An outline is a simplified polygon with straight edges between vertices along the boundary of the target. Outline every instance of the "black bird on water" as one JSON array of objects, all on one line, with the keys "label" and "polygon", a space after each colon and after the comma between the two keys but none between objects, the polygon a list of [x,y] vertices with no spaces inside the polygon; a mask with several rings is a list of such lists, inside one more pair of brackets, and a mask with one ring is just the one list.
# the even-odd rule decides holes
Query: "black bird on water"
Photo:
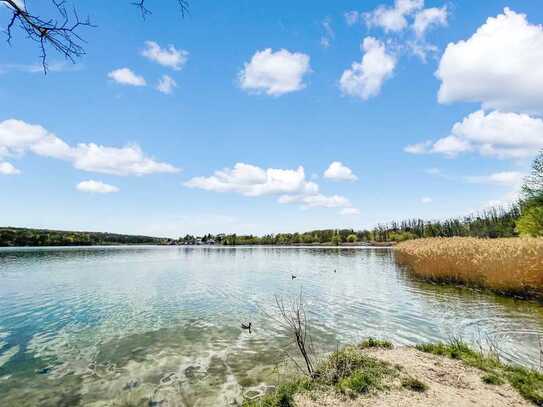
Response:
[{"label": "black bird on water", "polygon": [[241,323],[241,328],[249,331],[250,335],[251,333],[252,322],[248,322],[250,323]]},{"label": "black bird on water", "polygon": [[336,269],[334,269],[334,273],[336,273]]},{"label": "black bird on water", "polygon": [[295,275],[291,275],[291,279],[293,280],[297,278]]}]

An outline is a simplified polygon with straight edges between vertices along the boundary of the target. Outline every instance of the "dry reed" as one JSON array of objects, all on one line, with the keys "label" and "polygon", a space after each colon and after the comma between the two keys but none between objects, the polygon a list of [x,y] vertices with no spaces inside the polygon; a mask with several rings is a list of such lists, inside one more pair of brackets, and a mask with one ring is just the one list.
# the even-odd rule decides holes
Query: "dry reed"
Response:
[{"label": "dry reed", "polygon": [[485,239],[458,237],[451,238],[433,238],[413,240],[400,243],[396,246],[395,257],[400,264],[407,266],[415,275],[433,281],[458,283],[485,288],[500,292],[519,295],[543,297],[543,238],[517,238]]}]

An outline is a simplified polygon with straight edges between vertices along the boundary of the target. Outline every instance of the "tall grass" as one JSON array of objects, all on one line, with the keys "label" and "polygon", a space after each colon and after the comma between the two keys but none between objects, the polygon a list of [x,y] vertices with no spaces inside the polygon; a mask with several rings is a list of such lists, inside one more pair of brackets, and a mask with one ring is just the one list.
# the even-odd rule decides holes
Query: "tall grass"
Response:
[{"label": "tall grass", "polygon": [[406,241],[396,245],[395,256],[400,264],[407,266],[415,275],[432,281],[460,283],[485,288],[504,293],[531,296],[543,297],[543,238],[517,238],[483,239],[464,237],[455,237],[451,238],[432,238]]}]

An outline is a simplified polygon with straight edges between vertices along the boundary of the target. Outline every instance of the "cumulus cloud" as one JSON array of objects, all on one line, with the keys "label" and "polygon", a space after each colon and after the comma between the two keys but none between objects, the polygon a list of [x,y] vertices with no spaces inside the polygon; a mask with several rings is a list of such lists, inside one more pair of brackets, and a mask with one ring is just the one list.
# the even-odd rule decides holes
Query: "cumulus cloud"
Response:
[{"label": "cumulus cloud", "polygon": [[420,200],[421,203],[424,204],[428,204],[433,202],[432,198],[428,197],[422,197]]},{"label": "cumulus cloud", "polygon": [[305,88],[304,76],[310,72],[310,57],[302,53],[292,53],[284,49],[274,52],[269,48],[262,51],[257,51],[239,74],[239,80],[241,88],[248,91],[258,93],[263,93],[273,96],[279,96]]},{"label": "cumulus cloud", "polygon": [[328,196],[321,194],[317,184],[306,179],[304,168],[300,166],[296,169],[276,169],[272,168],[264,169],[260,167],[243,163],[236,163],[233,168],[226,168],[219,171],[215,171],[213,175],[208,177],[194,177],[183,184],[187,187],[217,192],[233,192],[249,197],[272,196],[278,196],[278,202],[284,204],[291,204],[296,203],[300,204],[305,208],[321,207],[328,208],[352,207],[350,201],[346,198],[338,195]]},{"label": "cumulus cloud", "polygon": [[10,163],[8,162],[0,162],[0,174],[5,175],[16,175],[20,174],[20,170],[19,170]]},{"label": "cumulus cloud", "polygon": [[423,8],[424,4],[424,0],[395,0],[394,6],[390,7],[382,5],[378,7],[373,11],[368,13],[363,14],[366,23],[369,28],[375,27],[379,27],[388,32],[396,32],[401,31],[409,25],[406,17]]},{"label": "cumulus cloud", "polygon": [[506,171],[504,172],[499,172],[488,175],[480,176],[470,176],[466,177],[466,180],[471,183],[484,184],[512,187],[518,187],[522,184],[525,174],[520,172],[514,171]]},{"label": "cumulus cloud", "polygon": [[340,88],[344,94],[366,100],[379,94],[384,81],[391,77],[396,65],[396,60],[394,56],[387,52],[384,44],[375,38],[371,37],[367,37],[363,40],[362,49],[365,53],[360,63],[354,62],[350,69],[345,70],[342,75],[340,81]]},{"label": "cumulus cloud", "polygon": [[494,111],[489,113],[479,110],[464,118],[462,122],[455,123],[449,135],[434,142],[428,141],[407,146],[404,151],[414,154],[439,153],[452,157],[464,152],[474,151],[482,155],[503,158],[519,159],[534,156],[539,149],[543,148],[543,120],[525,114],[509,113]]},{"label": "cumulus cloud", "polygon": [[449,44],[442,57],[436,75],[441,81],[438,97],[439,103],[449,103],[458,101],[481,102],[483,109],[490,109],[539,114],[543,114],[543,92],[538,91],[543,88],[543,26],[528,23],[526,15],[517,13],[505,7],[503,14],[488,19],[469,39]]},{"label": "cumulus cloud", "polygon": [[314,194],[318,192],[318,186],[314,183],[306,180],[305,175],[304,168],[300,166],[295,170],[291,170],[275,169],[271,168],[265,169],[252,165],[243,163],[236,163],[233,169],[226,168],[215,172],[211,177],[195,177],[183,184],[190,188],[196,188],[218,192],[236,192],[246,196],[256,196],[286,194]]},{"label": "cumulus cloud", "polygon": [[41,156],[64,160],[72,163],[75,168],[86,171],[118,175],[144,175],[154,173],[174,173],[180,171],[175,167],[166,163],[158,162],[146,156],[138,145],[128,145],[124,147],[113,147],[98,145],[94,143],[80,143],[74,146],[69,145],[61,139],[41,126],[29,124],[21,120],[9,119],[0,123],[0,156],[9,156],[18,155],[28,152]]},{"label": "cumulus cloud", "polygon": [[97,193],[104,194],[118,192],[120,189],[112,185],[106,184],[100,181],[90,180],[86,180],[88,181],[83,181],[76,185],[76,189],[82,192]]},{"label": "cumulus cloud", "polygon": [[159,81],[157,85],[156,89],[162,93],[166,94],[170,94],[174,91],[173,90],[177,85],[176,81],[168,75],[163,75]]},{"label": "cumulus cloud", "polygon": [[159,44],[153,41],[145,41],[145,47],[141,53],[144,57],[161,65],[177,70],[181,70],[187,61],[189,53],[184,50],[177,50],[174,45],[169,45],[165,48],[161,48]]},{"label": "cumulus cloud", "polygon": [[146,82],[144,78],[134,73],[131,69],[127,68],[121,68],[112,71],[108,73],[108,77],[118,83],[123,85],[134,86],[145,86]]},{"label": "cumulus cloud", "polygon": [[446,6],[439,8],[435,7],[422,10],[415,15],[415,19],[413,25],[413,29],[415,33],[418,38],[422,38],[429,28],[440,26],[447,26],[448,11]]},{"label": "cumulus cloud", "polygon": [[323,174],[325,178],[337,181],[355,181],[358,179],[356,175],[353,174],[352,170],[338,161],[333,161],[327,169]]}]

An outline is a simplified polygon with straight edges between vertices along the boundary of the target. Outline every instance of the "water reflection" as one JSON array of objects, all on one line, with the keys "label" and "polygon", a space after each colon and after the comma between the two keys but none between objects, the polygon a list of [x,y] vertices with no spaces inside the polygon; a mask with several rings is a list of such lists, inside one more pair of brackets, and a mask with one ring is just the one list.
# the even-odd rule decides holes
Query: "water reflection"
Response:
[{"label": "water reflection", "polygon": [[[319,348],[324,351],[334,349],[337,344],[357,341],[367,336],[385,337],[403,345],[460,336],[470,340],[487,336],[495,340],[507,359],[526,364],[538,362],[537,334],[543,332],[543,311],[539,305],[452,287],[436,286],[418,281],[396,266],[392,250],[375,248],[183,247],[137,247],[0,249],[0,398],[21,405],[73,405],[114,400],[125,403],[148,401],[172,400],[181,405],[191,405],[197,400],[204,405],[220,405],[238,398],[247,389],[260,389],[272,378],[275,365],[281,361],[286,344],[284,333],[267,315],[274,313],[274,294],[293,298],[302,289],[315,329]],[[239,321],[252,320],[256,331],[251,336],[239,329]]]}]

